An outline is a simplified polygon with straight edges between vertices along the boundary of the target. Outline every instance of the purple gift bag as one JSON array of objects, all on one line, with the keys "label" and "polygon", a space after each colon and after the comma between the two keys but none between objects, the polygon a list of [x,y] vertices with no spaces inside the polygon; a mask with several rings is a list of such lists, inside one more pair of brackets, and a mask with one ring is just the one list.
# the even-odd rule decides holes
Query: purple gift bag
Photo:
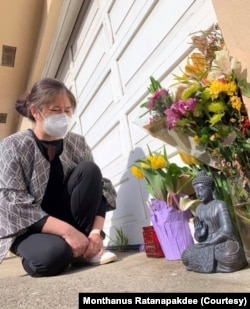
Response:
[{"label": "purple gift bag", "polygon": [[180,260],[182,252],[188,247],[194,244],[193,238],[190,231],[189,224],[189,220],[192,216],[191,210],[181,211],[173,207],[168,206],[165,201],[158,200],[152,199],[149,205],[149,209],[151,217],[151,220],[158,238],[165,256],[166,260]]}]

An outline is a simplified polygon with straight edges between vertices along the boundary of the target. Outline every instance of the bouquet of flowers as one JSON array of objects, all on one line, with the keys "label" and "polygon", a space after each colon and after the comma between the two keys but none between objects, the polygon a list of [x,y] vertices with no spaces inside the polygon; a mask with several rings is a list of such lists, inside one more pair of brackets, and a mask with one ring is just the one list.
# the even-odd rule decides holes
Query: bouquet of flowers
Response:
[{"label": "bouquet of flowers", "polygon": [[[190,141],[208,154],[211,159],[209,164],[222,171],[229,176],[236,174],[243,176],[250,170],[250,122],[247,111],[242,99],[241,95],[250,96],[250,88],[245,78],[241,78],[242,73],[240,61],[230,56],[229,52],[226,48],[221,31],[216,24],[211,31],[195,33],[192,37],[194,51],[188,59],[182,76],[174,76],[175,83],[170,87],[174,87],[173,95],[168,88],[168,90],[162,87],[158,81],[151,77],[151,85],[149,88],[151,95],[140,107],[146,108],[150,115],[149,124],[159,121],[159,119],[164,120],[166,134],[173,132],[180,134],[184,138]],[[206,163],[201,157],[196,156],[195,152],[191,152],[193,156]],[[187,152],[178,141],[176,147],[181,149]]]},{"label": "bouquet of flowers", "polygon": [[147,202],[151,220],[165,256],[167,259],[172,260],[180,259],[183,251],[189,246],[193,244],[193,238],[189,226],[189,221],[193,216],[191,208],[197,207],[200,201],[196,200],[191,201],[190,196],[195,193],[191,184],[193,177],[193,169],[187,166],[181,167],[174,163],[170,163],[165,148],[162,153],[157,151],[153,152],[148,147],[149,155],[143,159],[138,159],[131,169],[133,175],[137,178],[146,180],[147,188],[152,198]]},{"label": "bouquet of flowers", "polygon": [[156,151],[152,152],[148,146],[149,155],[142,159],[137,159],[135,165],[131,166],[131,171],[134,176],[138,179],[145,179],[148,192],[149,192],[154,199],[165,201],[169,206],[173,206],[179,209],[179,204],[180,196],[191,197],[194,193],[191,183],[195,174],[193,169],[188,166],[179,167],[176,163],[171,163],[168,158],[165,147],[164,148],[162,153]]},{"label": "bouquet of flowers", "polygon": [[[244,72],[239,61],[230,55],[227,49],[221,32],[218,25],[214,25],[213,30],[194,33],[191,37],[194,49],[189,58],[181,76],[174,75],[173,84],[167,89],[163,88],[158,81],[151,77],[150,98],[140,106],[150,115],[147,128],[149,132],[155,123],[164,122],[160,132],[161,139],[168,143],[168,136],[173,133],[181,135],[182,140],[176,139],[174,147],[195,157],[204,164],[201,168],[208,169],[218,184],[217,188],[222,199],[227,200],[232,215],[236,216],[241,236],[246,252],[250,252],[250,240],[249,236],[250,224],[250,122],[248,113],[249,109],[244,103],[242,96],[250,97],[250,86],[244,76]],[[158,137],[155,131],[152,136]],[[208,154],[208,160],[203,156]]]}]

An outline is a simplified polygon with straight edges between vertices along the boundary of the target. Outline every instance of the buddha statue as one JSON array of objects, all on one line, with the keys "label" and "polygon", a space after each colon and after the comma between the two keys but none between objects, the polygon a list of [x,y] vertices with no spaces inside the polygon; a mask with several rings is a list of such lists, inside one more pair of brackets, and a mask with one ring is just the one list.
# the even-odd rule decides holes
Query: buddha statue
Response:
[{"label": "buddha statue", "polygon": [[196,208],[194,220],[194,237],[197,242],[186,249],[182,252],[181,259],[187,270],[202,273],[211,273],[222,272],[224,273],[237,271],[248,265],[244,251],[241,243],[237,238],[233,226],[230,214],[227,206],[225,202],[215,198],[215,193],[216,189],[214,179],[208,175],[205,171],[200,171],[192,183],[196,196],[200,200],[200,204]]}]

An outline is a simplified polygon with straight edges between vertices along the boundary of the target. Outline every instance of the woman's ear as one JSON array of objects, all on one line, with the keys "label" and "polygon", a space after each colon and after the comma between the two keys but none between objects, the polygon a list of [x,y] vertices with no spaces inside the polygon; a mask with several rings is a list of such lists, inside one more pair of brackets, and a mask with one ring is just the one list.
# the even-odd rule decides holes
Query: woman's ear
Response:
[{"label": "woman's ear", "polygon": [[32,115],[36,121],[40,119],[42,117],[36,106],[33,104],[31,104],[30,109],[30,111]]}]

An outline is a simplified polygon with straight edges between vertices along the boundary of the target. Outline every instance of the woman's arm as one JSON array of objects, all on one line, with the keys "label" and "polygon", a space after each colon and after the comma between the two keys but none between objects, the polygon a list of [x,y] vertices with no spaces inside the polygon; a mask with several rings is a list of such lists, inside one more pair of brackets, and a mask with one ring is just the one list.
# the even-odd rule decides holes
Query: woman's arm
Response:
[{"label": "woman's arm", "polygon": [[88,247],[84,255],[85,259],[89,259],[97,255],[97,253],[100,257],[102,254],[104,249],[103,244],[103,239],[101,233],[101,232],[103,229],[105,218],[100,216],[96,216],[91,230],[89,236],[88,234],[89,243]]},{"label": "woman's arm", "polygon": [[51,216],[49,216],[46,221],[42,229],[42,233],[47,233],[56,235],[60,236],[65,239],[65,241],[69,244],[72,249],[73,255],[74,257],[83,256],[89,244],[89,239],[85,235],[69,224],[68,223]]}]

